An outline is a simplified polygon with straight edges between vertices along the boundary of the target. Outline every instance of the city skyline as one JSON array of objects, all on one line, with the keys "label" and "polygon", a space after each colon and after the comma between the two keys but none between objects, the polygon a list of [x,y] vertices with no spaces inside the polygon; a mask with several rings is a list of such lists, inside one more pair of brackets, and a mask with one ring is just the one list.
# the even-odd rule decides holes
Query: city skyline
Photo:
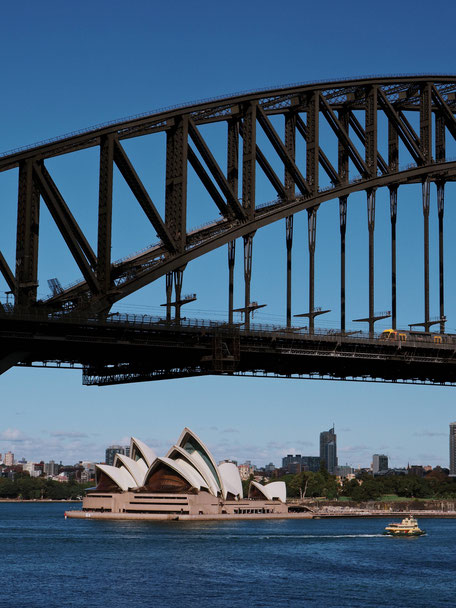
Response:
[{"label": "city skyline", "polygon": [[[272,462],[276,468],[291,455],[298,455],[307,458],[321,458],[322,451],[326,453],[322,447],[327,435],[335,432],[335,424],[327,431],[320,431],[318,435],[319,439],[313,442],[305,439],[301,439],[295,442],[286,444],[301,446],[301,450],[294,448],[287,448],[286,454],[278,445],[258,446],[260,450],[245,451],[243,456],[233,457],[238,463],[250,462],[259,468],[263,468]],[[335,451],[335,460],[331,472],[338,466],[349,466],[354,469],[371,468],[376,456],[386,457],[390,468],[404,468],[411,464],[421,465],[440,466],[451,469],[451,453],[456,454],[454,436],[452,441],[451,429],[456,428],[456,423],[450,423],[450,458],[446,461],[433,461],[429,459],[409,459],[405,462],[398,462],[383,450],[381,454],[376,453],[366,445],[362,448],[367,460],[360,462],[354,462],[347,459],[341,461],[337,455],[337,447]],[[98,462],[107,462],[114,457],[116,450],[125,454],[129,446],[124,442],[129,438],[125,436],[118,441],[105,444],[99,448],[95,446],[91,449],[99,451],[100,458],[93,457],[96,451],[82,453],[75,457],[74,462],[79,462],[83,460]],[[41,449],[31,447],[31,439],[10,430],[5,434],[6,440],[0,434],[0,456],[13,453],[16,462],[20,461],[19,456],[11,446],[26,446],[32,449]],[[83,438],[90,439],[90,433],[80,433],[76,432],[68,433],[57,431],[50,434],[56,443],[68,439],[73,441],[73,449],[77,450],[79,445],[84,446]],[[219,433],[226,436],[236,435],[240,432],[234,427],[222,429],[212,426],[205,429],[210,433]],[[39,455],[25,458],[26,462],[55,461],[63,461],[57,452],[51,457],[46,458]],[[220,461],[225,461],[227,457],[216,444],[213,451]],[[442,437],[443,433],[435,433],[429,430],[417,436],[431,438]],[[154,439],[148,442],[158,451],[167,441]],[[341,449],[342,454],[349,455],[351,447],[343,445]],[[353,430],[343,426],[342,433],[350,434]],[[446,444],[448,452],[448,434],[446,434]],[[337,434],[332,434],[334,444]],[[242,450],[248,450],[249,446],[244,446]],[[269,458],[266,453],[275,454]],[[229,442],[225,440],[224,445],[228,446]],[[25,459],[22,452],[21,459]],[[10,446],[5,445],[10,441]]]}]

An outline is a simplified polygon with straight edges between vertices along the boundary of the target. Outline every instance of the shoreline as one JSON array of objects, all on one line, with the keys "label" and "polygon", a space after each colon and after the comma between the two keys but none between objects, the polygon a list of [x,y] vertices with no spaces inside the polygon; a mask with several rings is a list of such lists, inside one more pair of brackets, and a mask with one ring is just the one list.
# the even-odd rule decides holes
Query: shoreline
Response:
[{"label": "shoreline", "polygon": [[[374,518],[395,519],[402,518],[407,514],[403,511],[397,512],[359,511],[355,513],[331,513],[325,512],[281,513],[241,514],[212,514],[202,515],[171,514],[115,513],[77,510],[69,510],[64,513],[65,518],[76,519],[116,520],[129,521],[221,521],[250,520],[319,519],[364,518]],[[418,518],[433,518],[456,519],[456,511],[449,512],[431,511],[409,511],[406,513]]]},{"label": "shoreline", "polygon": [[58,503],[82,503],[82,498],[81,500],[71,499],[0,499],[0,503]]}]

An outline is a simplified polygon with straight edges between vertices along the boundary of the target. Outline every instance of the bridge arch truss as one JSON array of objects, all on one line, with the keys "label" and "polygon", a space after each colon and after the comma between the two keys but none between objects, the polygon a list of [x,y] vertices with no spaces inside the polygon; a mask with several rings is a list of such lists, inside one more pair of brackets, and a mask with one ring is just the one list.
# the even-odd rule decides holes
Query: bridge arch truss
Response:
[{"label": "bridge arch truss", "polygon": [[[252,245],[255,231],[280,220],[285,221],[287,258],[286,325],[291,328],[291,255],[293,243],[293,216],[304,210],[308,215],[309,280],[308,325],[312,333],[315,317],[322,312],[314,304],[316,220],[320,204],[332,199],[339,199],[340,235],[340,331],[346,332],[345,286],[345,252],[347,201],[351,193],[366,192],[369,241],[369,309],[366,318],[371,336],[378,316],[375,312],[374,269],[375,198],[378,187],[388,188],[390,197],[391,237],[391,324],[396,328],[396,225],[398,188],[404,184],[421,183],[424,227],[424,329],[428,331],[433,323],[429,305],[429,207],[431,183],[437,188],[439,227],[439,331],[445,330],[443,235],[445,183],[456,179],[456,161],[448,158],[447,143],[456,141],[456,76],[425,75],[358,79],[300,85],[233,96],[162,111],[95,128],[0,156],[0,172],[18,168],[17,228],[15,269],[10,266],[0,250],[0,271],[13,295],[16,312],[38,310],[83,316],[106,315],[114,303],[166,275],[167,318],[171,321],[173,306],[177,322],[180,317],[182,277],[186,264],[225,244],[228,248],[229,290],[227,320],[233,323],[233,274],[236,239],[243,239],[245,293],[243,311],[247,329],[255,306],[251,301]],[[47,165],[48,159],[93,147],[100,149],[97,248],[92,248],[63,197]],[[119,170],[160,241],[153,247],[115,263],[111,258],[111,243],[114,166]],[[40,205],[44,202],[84,278],[69,288],[56,288],[49,299],[37,300]],[[160,214],[125,149],[124,140],[165,132],[166,136],[165,217]],[[220,218],[198,230],[187,230],[187,179],[190,165],[208,193]],[[226,125],[226,167],[220,166],[200,127],[215,121]],[[278,195],[270,202],[256,200],[256,181],[261,170]],[[337,162],[332,161],[320,128],[324,122],[337,140]],[[277,157],[272,164],[258,138],[260,130]],[[387,156],[380,153],[378,140],[387,138]],[[305,148],[305,154],[297,157],[297,138]],[[417,129],[407,117],[412,112],[417,115]],[[276,116],[280,116],[283,129],[278,129]],[[322,175],[329,186],[321,187]]]}]

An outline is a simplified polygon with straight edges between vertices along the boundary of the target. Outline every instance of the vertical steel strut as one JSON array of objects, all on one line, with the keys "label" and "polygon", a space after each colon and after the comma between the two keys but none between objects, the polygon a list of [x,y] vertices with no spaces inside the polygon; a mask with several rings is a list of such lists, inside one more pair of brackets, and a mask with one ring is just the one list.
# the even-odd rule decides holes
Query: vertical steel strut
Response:
[{"label": "vertical steel strut", "polygon": [[[256,103],[252,102],[247,104],[244,111],[243,126],[243,160],[242,183],[242,203],[248,219],[253,219],[255,211],[256,159]],[[245,327],[247,330],[250,326],[250,287],[252,267],[252,253],[254,232],[244,236],[244,268],[245,290]]]},{"label": "vertical steel strut", "polygon": [[233,309],[234,287],[234,277],[235,255],[235,247],[236,241],[233,240],[228,243],[228,255],[229,277],[229,291],[228,304],[229,308],[228,319],[229,324],[233,324]]},{"label": "vertical steel strut", "polygon": [[40,195],[34,176],[32,159],[20,162],[19,168],[18,201],[16,255],[16,278],[15,307],[25,308],[32,305],[36,302],[38,281],[38,245],[39,227]]},{"label": "vertical steel strut", "polygon": [[292,252],[293,230],[293,216],[288,216],[286,219],[286,237],[287,259],[287,267],[286,300],[286,323],[287,327],[291,327],[291,293],[292,295],[291,287],[291,283],[292,279],[291,275],[292,265]]},{"label": "vertical steel strut", "polygon": [[180,268],[174,271],[174,277],[175,297],[176,295],[175,304],[175,319],[178,324],[181,319],[182,294],[183,272],[184,268]]},{"label": "vertical steel strut", "polygon": [[428,332],[430,328],[429,297],[429,219],[430,193],[429,182],[426,178],[422,183],[422,198],[423,208],[424,230],[424,318],[425,316],[424,323],[425,331]]},{"label": "vertical steel strut", "polygon": [[[444,319],[445,315],[444,308],[444,254],[443,233],[444,211],[444,194],[445,182],[437,182],[437,201],[438,213],[439,235],[439,293],[440,315],[440,319]],[[445,324],[443,320],[440,324],[440,333],[445,333]]]},{"label": "vertical steel strut", "polygon": [[343,334],[346,330],[346,307],[345,284],[345,247],[346,231],[347,209],[347,196],[339,197],[340,234],[341,239],[340,242],[341,251],[340,260],[340,297],[341,331]]},{"label": "vertical steel strut", "polygon": [[314,334],[314,305],[315,261],[316,230],[317,211],[318,207],[314,207],[308,210],[308,235],[309,257],[309,333]]},{"label": "vertical steel strut", "polygon": [[171,306],[172,299],[173,277],[173,273],[169,271],[166,275],[166,321],[169,322],[171,321]]},{"label": "vertical steel strut", "polygon": [[374,332],[374,256],[374,239],[375,217],[375,189],[368,189],[367,194],[368,229],[369,233],[369,336],[373,338]]},{"label": "vertical steel strut", "polygon": [[[231,118],[228,122],[227,164],[227,179],[230,186],[235,197],[238,198],[239,164],[239,118]],[[229,325],[233,323],[234,286],[235,247],[235,241],[229,241],[228,246],[229,285],[228,306],[228,319]]]},{"label": "vertical steel strut", "polygon": [[392,325],[393,330],[397,328],[397,290],[396,267],[396,231],[397,209],[397,196],[398,186],[393,186],[389,188],[390,192],[390,208],[391,230],[391,303]]},{"label": "vertical steel strut", "polygon": [[[286,239],[287,259],[286,263],[287,267],[286,276],[286,323],[287,327],[291,327],[292,306],[291,302],[292,294],[292,255],[293,233],[293,216],[286,217]],[[296,125],[297,121],[296,112],[285,114],[285,146],[289,155],[293,161],[295,161],[296,145]],[[292,176],[289,171],[285,168],[285,188],[287,199],[290,201],[295,198],[295,184]]]},{"label": "vertical steel strut", "polygon": [[112,136],[106,135],[101,138],[100,145],[99,197],[98,226],[97,267],[97,277],[102,294],[106,295],[110,288],[111,282],[111,255],[112,221],[113,174],[114,141]]},{"label": "vertical steel strut", "polygon": [[250,288],[252,269],[252,260],[253,240],[254,232],[244,236],[244,267],[245,289],[245,328],[249,330],[250,324]]}]

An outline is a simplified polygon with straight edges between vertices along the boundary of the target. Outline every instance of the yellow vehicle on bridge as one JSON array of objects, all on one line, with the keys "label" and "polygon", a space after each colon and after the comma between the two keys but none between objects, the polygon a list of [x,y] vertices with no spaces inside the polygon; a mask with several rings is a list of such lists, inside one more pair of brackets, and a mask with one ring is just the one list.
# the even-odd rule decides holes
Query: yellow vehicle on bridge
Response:
[{"label": "yellow vehicle on bridge", "polygon": [[380,336],[380,340],[405,342],[406,340],[431,341],[437,344],[441,344],[444,342],[454,342],[454,336],[443,334],[436,334],[425,332],[389,329],[385,329]]}]

